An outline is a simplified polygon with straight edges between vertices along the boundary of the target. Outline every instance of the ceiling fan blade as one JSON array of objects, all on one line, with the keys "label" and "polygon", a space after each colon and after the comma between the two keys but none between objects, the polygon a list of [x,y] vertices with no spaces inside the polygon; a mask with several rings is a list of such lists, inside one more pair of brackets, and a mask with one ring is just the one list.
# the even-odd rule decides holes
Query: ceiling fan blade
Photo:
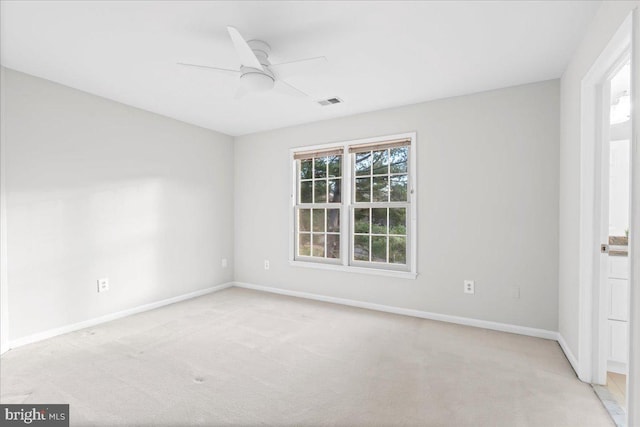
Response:
[{"label": "ceiling fan blade", "polygon": [[300,98],[306,98],[310,96],[305,93],[291,85],[282,80],[276,80],[274,86],[274,90],[279,93]]},{"label": "ceiling fan blade", "polygon": [[259,70],[263,70],[262,66],[250,47],[245,40],[241,35],[235,27],[227,26],[228,31],[240,60],[241,65],[244,66],[254,68]]},{"label": "ceiling fan blade", "polygon": [[271,64],[269,67],[271,71],[275,73],[278,78],[287,78],[294,75],[323,72],[326,67],[327,61],[326,57],[315,57],[311,58],[276,64]]},{"label": "ceiling fan blade", "polygon": [[240,72],[239,70],[235,70],[222,68],[208,66],[204,65],[185,63],[178,62],[177,64],[179,65],[193,67],[208,69],[223,72],[234,74],[239,74]]}]

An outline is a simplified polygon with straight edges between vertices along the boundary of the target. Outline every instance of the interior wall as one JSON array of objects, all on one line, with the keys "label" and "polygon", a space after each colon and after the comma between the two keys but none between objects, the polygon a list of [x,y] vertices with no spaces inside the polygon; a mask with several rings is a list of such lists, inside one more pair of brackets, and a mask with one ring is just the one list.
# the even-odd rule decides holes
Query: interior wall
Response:
[{"label": "interior wall", "polygon": [[[235,139],[235,281],[361,301],[556,331],[558,308],[558,214],[559,80],[553,80],[359,115],[239,137]],[[414,280],[296,267],[288,264],[289,190],[289,148],[399,133],[417,130],[418,172],[418,278]],[[476,280],[476,295],[463,294],[464,279]],[[270,270],[264,270],[263,262],[270,260]],[[514,297],[517,286],[521,297]]]},{"label": "interior wall", "polygon": [[[147,112],[5,68],[2,87],[7,215],[7,244],[10,261],[7,268],[10,319],[9,339],[14,340],[33,334],[225,283],[233,280],[233,138],[228,136]],[[109,278],[110,291],[97,294],[98,278]],[[221,258],[228,258],[229,267],[221,267]]]},{"label": "interior wall", "polygon": [[559,216],[559,227],[560,233],[559,246],[559,331],[574,356],[580,358],[578,345],[580,290],[579,276],[580,270],[580,210],[581,192],[580,177],[580,161],[581,155],[580,144],[581,82],[609,41],[632,10],[640,5],[640,1],[609,1],[602,3],[584,38],[567,67],[561,79],[561,112]]}]

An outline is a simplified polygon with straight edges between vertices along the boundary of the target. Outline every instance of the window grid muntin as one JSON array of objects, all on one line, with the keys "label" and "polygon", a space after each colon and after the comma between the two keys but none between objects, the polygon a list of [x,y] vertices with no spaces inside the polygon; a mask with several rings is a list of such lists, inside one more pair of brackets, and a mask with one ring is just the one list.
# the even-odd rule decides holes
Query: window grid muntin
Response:
[{"label": "window grid muntin", "polygon": [[[341,215],[342,217],[342,207],[333,205],[323,204],[321,206],[308,204],[296,206],[296,257],[300,257],[317,259],[340,260],[342,253],[340,246],[342,226]],[[337,236],[338,240],[338,252],[339,256],[337,258],[329,257],[328,244],[328,236]],[[324,251],[324,256],[313,255],[314,244],[315,236],[324,236],[324,241],[323,245]],[[314,211],[323,211],[323,226],[322,231],[318,231],[314,230]],[[300,236],[309,236],[310,242],[310,246],[309,251],[310,255],[302,254],[300,250]],[[335,210],[338,221],[337,231],[329,231],[329,210]],[[309,230],[302,230],[300,216],[302,210],[309,210]]]},{"label": "window grid muntin", "polygon": [[[296,160],[296,171],[297,191],[295,219],[296,228],[295,257],[310,260],[320,260],[332,263],[341,262],[343,255],[341,248],[342,234],[342,196],[343,174],[343,154],[335,154],[328,156],[319,155]],[[310,210],[309,231],[301,230],[300,210]],[[322,231],[314,231],[314,212],[323,210],[323,226]],[[337,231],[329,231],[329,210],[336,210],[338,221]],[[311,202],[302,202],[302,187],[304,182],[311,183]],[[316,202],[316,182],[325,182],[324,202]],[[329,246],[330,236],[334,236],[338,241],[337,250],[338,254],[337,258],[330,257]],[[300,249],[301,236],[309,236],[309,254],[302,254]],[[315,242],[321,235],[323,240],[323,256],[314,255]],[[302,163],[307,161],[311,164],[310,178],[303,178],[302,171]],[[331,187],[330,182],[336,182],[338,192],[334,192],[334,198],[338,201],[330,201]],[[316,167],[320,162],[324,162],[324,171],[318,171]],[[337,174],[335,165],[332,161],[337,162]]]},{"label": "window grid muntin", "polygon": [[[371,203],[352,205],[351,214],[351,243],[350,262],[396,266],[408,266],[410,235],[410,221],[408,217],[410,210],[410,203]],[[404,249],[405,263],[390,262],[390,253],[389,249],[391,237],[405,238],[405,251]],[[391,233],[390,218],[390,209],[404,208],[404,220],[405,234]],[[368,261],[355,259],[355,244],[356,236],[369,236]],[[386,237],[386,258],[385,262],[373,261],[373,237]],[[386,233],[374,233],[373,220],[373,209],[386,209]],[[369,222],[368,233],[356,232],[356,218],[355,220],[356,209],[366,209],[369,211],[368,218]]]},{"label": "window grid muntin", "polygon": [[[411,242],[410,223],[409,215],[411,207],[410,173],[411,153],[410,146],[400,148],[406,150],[404,161],[400,162],[405,164],[406,171],[392,172],[391,151],[398,148],[389,148],[382,150],[372,150],[352,153],[351,166],[353,173],[351,185],[350,246],[349,260],[351,265],[366,265],[371,266],[375,265],[396,268],[400,267],[409,268]],[[389,234],[389,209],[396,207],[405,208],[405,235]],[[405,237],[404,253],[405,263],[389,263],[390,254],[389,249],[391,237]],[[391,187],[392,177],[402,177],[406,177],[406,185],[405,189],[406,197],[404,201],[391,201]],[[373,211],[377,208],[387,208],[386,234],[373,233]],[[355,209],[364,209],[369,208],[369,233],[356,233]],[[373,261],[373,236],[386,238],[386,251],[385,262]],[[387,184],[386,201],[374,201],[374,177],[387,177]],[[355,252],[357,236],[368,236],[368,260],[357,260]],[[358,201],[358,193],[356,183],[358,179],[369,179],[369,201]],[[369,154],[368,174],[358,174],[357,160],[358,155]],[[378,173],[376,173],[374,152],[384,152],[387,159],[387,163],[383,170],[378,169]]]},{"label": "window grid muntin", "polygon": [[[305,158],[305,151],[314,150],[314,154],[330,150],[341,150],[343,154],[341,160],[341,206],[349,209],[342,209],[341,216],[340,257],[342,258],[341,267],[350,272],[349,267],[362,268],[362,272],[379,270],[381,275],[385,271],[402,274],[411,274],[406,278],[415,278],[416,273],[416,238],[415,234],[416,210],[415,189],[416,137],[415,133],[405,133],[394,135],[346,142],[338,144],[327,144],[301,148],[292,150],[294,160]],[[375,144],[382,146],[388,143],[389,147],[385,150],[403,149],[402,155],[401,167],[395,166],[391,158],[389,162],[389,177],[405,176],[406,183],[402,187],[406,196],[406,201],[400,202],[396,201],[387,203],[390,208],[400,203],[405,209],[405,217],[406,235],[390,234],[390,237],[399,236],[405,238],[404,247],[405,264],[391,264],[352,261],[353,245],[353,209],[356,205],[355,198],[355,156],[359,151],[360,147]],[[290,259],[296,262],[296,245],[297,239],[293,239]],[[291,216],[292,220],[291,234],[294,238],[297,231],[296,227],[293,223],[297,217],[295,210]],[[314,263],[308,265],[316,264],[321,268],[322,264],[337,264],[313,258]],[[372,184],[372,177],[383,173],[373,173],[373,163],[368,182]],[[299,180],[294,162],[294,187]],[[405,140],[407,145],[390,145],[398,140]],[[389,258],[391,239],[387,243],[387,258]],[[389,179],[389,199],[391,196],[391,179]],[[293,197],[293,207],[296,207],[297,198]],[[361,207],[364,202],[357,202],[357,207]],[[371,197],[373,189],[369,190]],[[306,258],[299,261],[311,260]],[[372,149],[369,151],[382,151]]]},{"label": "window grid muntin", "polygon": [[[341,203],[342,199],[342,185],[343,177],[342,173],[343,167],[343,155],[334,155],[330,156],[320,156],[301,159],[296,161],[297,167],[297,204],[333,203]],[[302,188],[305,183],[311,184],[311,202],[302,202]],[[311,160],[311,171],[310,178],[302,178],[302,162]],[[324,183],[324,201],[316,201],[316,191],[317,183]],[[332,182],[337,182],[336,188],[340,190],[338,194],[338,200],[334,201],[330,201],[330,191]],[[317,172],[316,165],[318,159],[327,159],[324,166],[324,176],[316,176]],[[331,161],[328,159],[334,159],[339,158],[337,161],[339,170],[339,174],[332,175],[330,171]]]},{"label": "window grid muntin", "polygon": [[[410,200],[409,187],[409,162],[410,150],[409,146],[400,148],[390,148],[382,150],[378,150],[364,151],[352,154],[352,166],[353,174],[352,193],[352,203],[368,203],[407,202]],[[391,172],[392,165],[391,160],[391,150],[406,149],[406,156],[404,161],[398,163],[406,165],[406,171],[398,172]],[[391,200],[392,192],[392,178],[405,177],[405,200]],[[387,177],[386,192],[386,200],[374,200],[374,178]],[[368,201],[359,201],[356,182],[359,180],[368,180],[369,184],[368,197]],[[375,173],[375,158],[374,153],[382,153],[386,153],[387,163],[385,167],[387,171]],[[358,156],[369,154],[369,173],[365,174],[358,174],[358,169],[357,162]]]}]

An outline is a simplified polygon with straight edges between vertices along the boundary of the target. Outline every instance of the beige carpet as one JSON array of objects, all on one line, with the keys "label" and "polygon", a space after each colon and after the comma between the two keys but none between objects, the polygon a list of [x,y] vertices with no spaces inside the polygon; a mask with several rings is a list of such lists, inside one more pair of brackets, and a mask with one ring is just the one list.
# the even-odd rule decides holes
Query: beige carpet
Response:
[{"label": "beige carpet", "polygon": [[589,385],[579,382],[556,342],[527,337],[234,288],[13,350],[1,357],[1,403],[70,403],[71,425],[287,425],[545,426],[612,426],[611,420]]}]

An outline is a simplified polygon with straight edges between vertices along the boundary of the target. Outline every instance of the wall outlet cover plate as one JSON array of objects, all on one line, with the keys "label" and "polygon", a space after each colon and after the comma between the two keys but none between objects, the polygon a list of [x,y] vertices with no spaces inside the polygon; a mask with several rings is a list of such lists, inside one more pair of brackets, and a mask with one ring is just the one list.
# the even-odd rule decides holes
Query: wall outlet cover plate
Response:
[{"label": "wall outlet cover plate", "polygon": [[474,294],[475,292],[475,282],[472,280],[465,280],[464,283],[464,293],[470,294]]},{"label": "wall outlet cover plate", "polygon": [[98,279],[97,283],[98,285],[98,293],[105,292],[109,290],[109,282],[108,278],[101,278],[103,279]]}]

